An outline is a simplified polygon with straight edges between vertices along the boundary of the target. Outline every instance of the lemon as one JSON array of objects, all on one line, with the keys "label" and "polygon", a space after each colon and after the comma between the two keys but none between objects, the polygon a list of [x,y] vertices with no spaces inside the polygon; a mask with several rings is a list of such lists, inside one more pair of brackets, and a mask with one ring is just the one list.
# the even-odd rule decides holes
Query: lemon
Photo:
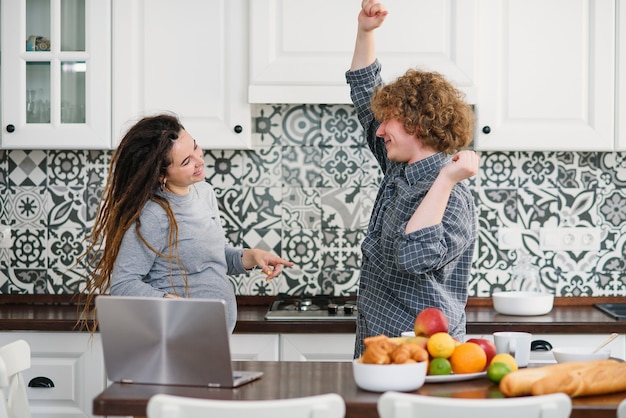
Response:
[{"label": "lemon", "polygon": [[507,353],[500,353],[495,355],[492,359],[490,363],[490,365],[496,363],[502,363],[506,364],[510,367],[511,371],[514,371],[518,370],[518,366],[513,356]]},{"label": "lemon", "polygon": [[449,358],[454,351],[456,346],[456,342],[450,334],[444,332],[440,332],[434,334],[430,336],[427,342],[427,349],[430,355],[433,357]]},{"label": "lemon", "polygon": [[487,375],[488,379],[494,383],[499,383],[502,378],[509,373],[513,372],[512,371],[509,365],[505,363],[496,362],[490,364],[487,370]]},{"label": "lemon", "polygon": [[448,359],[439,357],[431,360],[429,364],[428,375],[451,375],[451,365]]}]

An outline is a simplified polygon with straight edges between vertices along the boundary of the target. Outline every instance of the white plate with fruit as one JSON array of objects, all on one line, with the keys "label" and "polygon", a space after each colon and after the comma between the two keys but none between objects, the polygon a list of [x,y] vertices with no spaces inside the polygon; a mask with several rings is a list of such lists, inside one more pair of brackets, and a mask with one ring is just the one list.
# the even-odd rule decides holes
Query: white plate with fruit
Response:
[{"label": "white plate with fruit", "polygon": [[[362,356],[353,362],[353,369],[357,385],[363,389],[373,391],[384,391],[389,390],[412,391],[420,387],[424,383],[452,382],[475,379],[485,376],[495,383],[499,382],[503,375],[517,369],[514,358],[508,354],[496,354],[495,343],[486,339],[475,338],[464,342],[458,341],[448,333],[448,322],[443,312],[433,307],[422,310],[416,317],[414,332],[403,332],[400,337],[390,337],[383,335],[369,337],[364,339],[365,349]],[[396,382],[402,376],[412,377],[398,386]],[[512,361],[511,367],[501,364],[501,360]],[[498,359],[504,356],[508,358]]]},{"label": "white plate with fruit", "polygon": [[482,338],[472,338],[463,343],[452,337],[448,332],[448,322],[443,312],[436,308],[426,308],[417,315],[413,332],[403,332],[401,337],[410,340],[422,338],[425,342],[424,347],[429,355],[429,365],[425,382],[434,383],[455,382],[476,379],[486,376],[490,378],[502,373],[502,369],[494,366],[489,374],[491,363],[511,360],[509,356],[497,355],[494,343],[490,340]]},{"label": "white plate with fruit", "polygon": [[487,372],[485,370],[484,372],[474,373],[457,374],[441,375],[427,375],[425,378],[425,383],[442,383],[463,381],[477,379],[486,376]]}]

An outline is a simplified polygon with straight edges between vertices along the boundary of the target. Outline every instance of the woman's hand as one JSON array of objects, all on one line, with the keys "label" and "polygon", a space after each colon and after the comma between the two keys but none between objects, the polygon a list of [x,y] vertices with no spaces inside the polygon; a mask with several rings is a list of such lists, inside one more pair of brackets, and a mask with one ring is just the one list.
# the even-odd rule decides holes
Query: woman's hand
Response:
[{"label": "woman's hand", "polygon": [[247,249],[243,251],[242,262],[245,268],[249,270],[256,266],[260,268],[263,273],[267,275],[266,280],[270,280],[281,274],[284,266],[290,267],[294,265],[294,263],[283,259],[275,254],[259,249]]}]

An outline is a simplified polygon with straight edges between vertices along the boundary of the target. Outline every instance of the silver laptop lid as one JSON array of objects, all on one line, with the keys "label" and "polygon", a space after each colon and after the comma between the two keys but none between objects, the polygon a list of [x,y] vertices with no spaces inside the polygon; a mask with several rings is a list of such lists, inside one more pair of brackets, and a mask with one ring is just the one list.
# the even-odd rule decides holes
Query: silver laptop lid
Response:
[{"label": "silver laptop lid", "polygon": [[113,296],[103,295],[96,298],[97,318],[102,339],[106,371],[110,380],[117,382],[127,382],[153,384],[235,387],[230,353],[225,304],[224,300],[204,299],[178,299],[143,297]]}]

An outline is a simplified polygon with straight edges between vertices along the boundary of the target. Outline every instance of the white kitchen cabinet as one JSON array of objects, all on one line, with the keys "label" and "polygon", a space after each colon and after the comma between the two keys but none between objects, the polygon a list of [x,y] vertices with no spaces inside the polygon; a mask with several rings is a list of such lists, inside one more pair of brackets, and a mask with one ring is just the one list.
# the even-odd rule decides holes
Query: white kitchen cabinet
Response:
[{"label": "white kitchen cabinet", "polygon": [[2,114],[1,148],[38,149],[105,149],[111,146],[111,0],[72,0],[60,1],[38,0],[2,0],[1,5],[1,70]]},{"label": "white kitchen cabinet", "polygon": [[[615,135],[616,139],[616,150],[621,151],[626,150],[626,30],[618,30],[617,61],[617,88],[616,92],[617,96],[617,114],[616,131]],[[621,5],[618,8],[618,27],[622,28],[626,27],[626,8]]]},{"label": "white kitchen cabinet", "polygon": [[130,124],[143,116],[165,111],[175,113],[181,117],[183,125],[203,148],[243,149],[250,147],[251,115],[246,95],[248,72],[248,10],[246,0],[113,0],[113,143],[117,144]]},{"label": "white kitchen cabinet", "polygon": [[290,334],[232,334],[230,342],[230,348],[233,361],[351,361],[353,357],[355,338],[355,334]]},{"label": "white kitchen cabinet", "polygon": [[230,345],[231,357],[233,361],[279,361],[279,334],[231,334]]},{"label": "white kitchen cabinet", "polygon": [[479,34],[477,52],[478,71],[477,126],[475,148],[479,150],[525,150],[606,151],[614,149],[615,87],[616,0],[480,0],[477,25]]},{"label": "white kitchen cabinet", "polygon": [[[532,334],[532,341],[541,340],[547,341],[553,347],[559,347],[574,346],[595,348],[605,340],[608,336],[603,334]],[[622,334],[616,339],[609,344],[606,348],[611,349],[611,357],[622,359],[626,359],[626,336]],[[531,353],[531,362],[542,363],[555,363],[553,355],[548,351],[535,351]],[[479,335],[475,334],[471,335],[467,334],[466,339],[475,338],[484,338],[493,341],[493,335]]]},{"label": "white kitchen cabinet", "polygon": [[285,361],[352,361],[355,344],[355,334],[281,334],[280,339],[280,360]]},{"label": "white kitchen cabinet", "polygon": [[[250,81],[248,98],[251,103],[351,103],[344,73],[350,66],[355,39],[360,2],[328,0],[320,0],[314,3],[284,0],[250,0]],[[377,52],[383,66],[383,78],[388,81],[415,66],[444,74],[466,93],[469,101],[474,101],[476,83],[475,76],[475,0],[389,0],[384,3],[389,11],[385,24],[377,32]]]},{"label": "white kitchen cabinet", "polygon": [[32,418],[67,418],[92,417],[92,399],[106,388],[106,377],[100,335],[96,334],[91,340],[89,333],[69,332],[21,332],[0,332],[0,345],[4,345],[19,339],[22,339],[29,343],[31,350],[31,368],[23,373],[26,386],[35,379],[51,382],[55,387],[28,387],[27,392]]}]

